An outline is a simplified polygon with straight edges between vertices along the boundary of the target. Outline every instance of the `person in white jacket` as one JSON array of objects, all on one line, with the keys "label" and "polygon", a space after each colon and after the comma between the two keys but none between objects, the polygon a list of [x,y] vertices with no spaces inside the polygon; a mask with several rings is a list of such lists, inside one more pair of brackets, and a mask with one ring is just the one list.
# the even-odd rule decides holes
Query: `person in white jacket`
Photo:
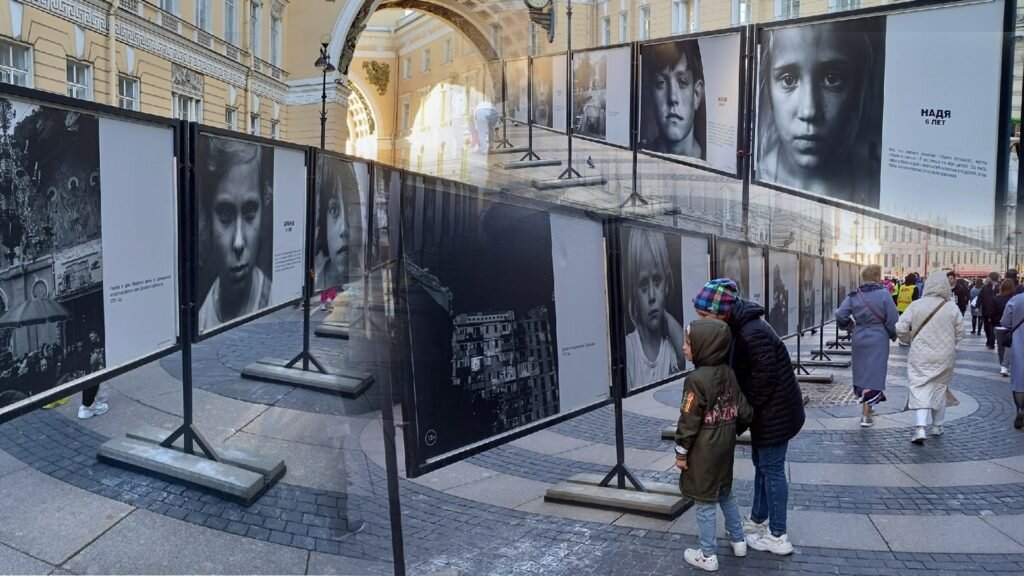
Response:
[{"label": "person in white jacket", "polygon": [[916,410],[916,430],[911,442],[919,445],[924,444],[926,437],[925,431],[929,415],[932,419],[931,435],[940,436],[946,407],[959,403],[948,390],[955,366],[957,343],[964,338],[963,318],[957,306],[950,301],[951,291],[945,272],[940,270],[930,274],[925,283],[922,298],[913,302],[900,317],[896,325],[897,335],[902,342],[910,345],[907,367],[909,386],[907,409]]}]

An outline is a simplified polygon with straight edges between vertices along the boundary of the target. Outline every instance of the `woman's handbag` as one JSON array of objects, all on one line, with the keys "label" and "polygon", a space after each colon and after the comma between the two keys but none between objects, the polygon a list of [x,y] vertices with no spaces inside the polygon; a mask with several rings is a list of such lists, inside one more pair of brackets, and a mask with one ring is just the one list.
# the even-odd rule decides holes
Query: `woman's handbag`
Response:
[{"label": "woman's handbag", "polygon": [[1022,323],[1024,323],[1024,319],[1023,319],[1015,325],[1012,330],[1005,330],[1001,331],[1000,338],[1000,344],[1005,348],[1011,347],[1012,343],[1012,336],[1014,331],[1021,326]]},{"label": "woman's handbag", "polygon": [[858,297],[861,302],[869,311],[885,328],[888,336],[891,341],[895,342],[897,338],[895,328],[890,326],[880,314],[869,304],[860,291],[856,291]]}]

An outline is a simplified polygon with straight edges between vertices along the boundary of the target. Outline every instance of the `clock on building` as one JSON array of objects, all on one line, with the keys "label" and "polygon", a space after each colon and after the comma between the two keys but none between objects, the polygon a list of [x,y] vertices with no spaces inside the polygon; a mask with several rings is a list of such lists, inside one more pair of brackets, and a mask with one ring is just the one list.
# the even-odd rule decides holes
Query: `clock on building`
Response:
[{"label": "clock on building", "polygon": [[524,0],[525,4],[532,10],[541,10],[545,8],[549,5],[551,0]]}]

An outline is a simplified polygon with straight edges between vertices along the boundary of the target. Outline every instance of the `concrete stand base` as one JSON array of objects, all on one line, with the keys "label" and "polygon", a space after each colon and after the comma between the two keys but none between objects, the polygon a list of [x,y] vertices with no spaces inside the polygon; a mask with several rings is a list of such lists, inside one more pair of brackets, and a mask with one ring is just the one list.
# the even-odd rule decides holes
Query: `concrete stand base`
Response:
[{"label": "concrete stand base", "polygon": [[542,190],[560,189],[581,186],[601,186],[607,184],[608,180],[606,176],[590,176],[586,177],[578,177],[561,179],[541,180],[532,180],[532,186],[537,189]]},{"label": "concrete stand base", "polygon": [[324,374],[314,370],[303,370],[299,367],[286,368],[287,360],[272,358],[264,358],[256,362],[250,364],[242,370],[242,376],[246,378],[288,384],[301,387],[336,393],[346,397],[355,398],[362,394],[373,382],[373,376],[367,373],[347,370],[341,370],[328,374]]},{"label": "concrete stand base", "polygon": [[804,383],[827,384],[834,382],[834,376],[831,374],[797,374],[796,378],[799,383]]},{"label": "concrete stand base", "polygon": [[530,150],[526,147],[507,147],[505,148],[496,148],[489,151],[490,154],[525,154]]},{"label": "concrete stand base", "polygon": [[345,322],[340,322],[324,321],[317,326],[314,330],[315,336],[343,339],[349,339],[349,323]]},{"label": "concrete stand base", "polygon": [[559,160],[524,160],[520,161],[514,161],[501,164],[502,168],[507,170],[539,167],[552,166],[560,166],[563,162]]},{"label": "concrete stand base", "polygon": [[852,360],[802,360],[802,365],[810,367],[822,367],[845,368],[849,368],[852,364]]},{"label": "concrete stand base", "polygon": [[[852,351],[848,349],[826,349],[825,353],[830,356],[852,356]],[[821,350],[813,350],[811,354],[820,354]]]},{"label": "concrete stand base", "polygon": [[135,470],[210,490],[227,499],[249,506],[285,474],[286,468],[283,460],[263,457],[250,453],[220,446],[212,447],[221,458],[220,462],[210,460],[201,455],[192,455],[183,452],[179,442],[173,448],[164,448],[159,445],[172,432],[150,426],[145,426],[129,434],[127,438],[113,438],[101,445],[97,452],[97,459],[102,462]]},{"label": "concrete stand base", "polygon": [[677,485],[645,482],[644,486],[649,492],[638,492],[627,483],[627,489],[618,489],[613,482],[607,487],[598,486],[603,477],[598,474],[579,474],[572,477],[566,482],[548,489],[545,495],[545,501],[597,508],[614,510],[670,520],[676,518],[692,506],[692,501],[682,496]]}]

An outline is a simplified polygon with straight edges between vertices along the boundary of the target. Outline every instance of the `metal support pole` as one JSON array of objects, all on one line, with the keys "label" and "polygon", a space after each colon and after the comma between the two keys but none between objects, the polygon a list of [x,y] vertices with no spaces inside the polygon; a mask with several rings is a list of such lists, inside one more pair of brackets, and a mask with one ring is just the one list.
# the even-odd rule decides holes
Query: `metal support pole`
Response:
[{"label": "metal support pole", "polygon": [[572,111],[572,80],[574,75],[572,65],[572,0],[567,0],[567,42],[566,63],[567,61],[566,88],[565,129],[566,129],[568,162],[567,168],[563,172],[557,179],[578,178],[583,176],[573,167]]},{"label": "metal support pole", "polygon": [[519,161],[538,160],[542,159],[533,151],[533,127],[534,123],[533,108],[533,78],[534,74],[533,70],[534,58],[529,56],[527,66],[527,114],[528,136],[528,151]]},{"label": "metal support pole", "polygon": [[[639,116],[638,111],[639,105],[639,101],[633,103],[630,111],[631,131],[632,165],[632,187],[630,195],[619,205],[621,210],[628,204],[635,206],[638,204],[646,205],[650,204],[642,195],[639,191],[638,162],[639,136]],[[639,45],[632,45],[632,58],[631,67],[632,85],[636,86],[639,82],[638,76],[639,64]]]},{"label": "metal support pole", "polygon": [[507,136],[507,101],[508,97],[507,90],[507,86],[506,67],[503,61],[501,65],[502,83],[502,110],[501,114],[502,122],[502,141],[495,146],[496,149],[501,149],[513,147]]}]

